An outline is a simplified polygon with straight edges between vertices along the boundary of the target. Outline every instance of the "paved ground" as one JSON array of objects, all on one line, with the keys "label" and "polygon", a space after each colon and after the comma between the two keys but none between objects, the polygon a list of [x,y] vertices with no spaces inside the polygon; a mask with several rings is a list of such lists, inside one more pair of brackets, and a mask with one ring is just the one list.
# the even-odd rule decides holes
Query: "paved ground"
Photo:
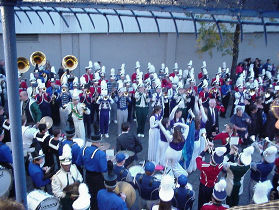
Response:
[{"label": "paved ground", "polygon": [[[188,178],[189,178],[189,183],[192,184],[194,190],[196,194],[196,199],[194,203],[193,208],[195,210],[197,209],[199,182],[200,171],[195,171],[190,174]],[[140,138],[140,140],[143,146],[143,151],[138,154],[138,159],[139,159],[135,164],[140,161],[145,160],[147,159],[148,143],[148,141],[149,121],[147,121],[146,125],[145,134],[145,138]],[[250,173],[249,171],[244,180],[244,191],[242,195],[240,196],[240,200],[239,204],[244,205],[248,204],[248,185],[250,178]],[[111,148],[115,148],[115,144],[117,135],[117,125],[113,123],[111,123],[109,127],[109,131],[110,137],[105,140],[111,144]],[[224,130],[224,125],[229,121],[229,117],[225,118],[227,119],[219,118],[219,124],[220,130]],[[30,177],[27,177],[27,186],[28,192],[32,191],[32,183],[31,185]],[[136,132],[136,124],[135,122],[131,122],[131,131],[129,132]],[[260,156],[256,153],[253,157],[253,161],[258,161],[260,160]],[[133,209],[139,209],[136,204]],[[210,159],[207,155],[206,160]],[[229,109],[229,114],[230,112],[230,107]],[[228,116],[228,112],[227,115]]]}]

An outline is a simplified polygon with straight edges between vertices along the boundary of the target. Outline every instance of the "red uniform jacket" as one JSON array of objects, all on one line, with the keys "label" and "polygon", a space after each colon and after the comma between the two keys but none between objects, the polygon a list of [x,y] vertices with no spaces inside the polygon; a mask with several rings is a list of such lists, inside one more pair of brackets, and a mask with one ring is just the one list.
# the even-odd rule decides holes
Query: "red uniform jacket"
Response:
[{"label": "red uniform jacket", "polygon": [[144,80],[148,79],[150,74],[148,73],[147,72],[144,76]]},{"label": "red uniform jacket", "polygon": [[203,161],[202,160],[202,156],[198,156],[196,159],[197,167],[201,172],[200,179],[200,183],[207,187],[211,188],[214,187],[215,183],[217,180],[219,174],[223,167],[223,165],[222,163],[218,165],[214,166],[210,164]]},{"label": "red uniform jacket", "polygon": [[40,95],[41,94],[37,94],[35,98],[35,99],[39,105],[44,101],[48,103],[52,102],[51,101],[51,100],[50,96],[46,93],[44,93],[42,98]]},{"label": "red uniform jacket", "polygon": [[198,75],[198,79],[202,79],[203,77],[203,73],[201,71]]},{"label": "red uniform jacket", "polygon": [[202,100],[202,103],[204,103],[208,101],[209,97],[209,93],[207,92],[201,91],[199,94],[199,98],[203,99]]},{"label": "red uniform jacket", "polygon": [[93,81],[94,77],[95,76],[91,73],[90,75],[86,74],[81,75],[85,78],[86,83],[89,83],[89,81]]},{"label": "red uniform jacket", "polygon": [[26,82],[25,81],[21,81],[23,82],[20,82],[20,87],[18,88],[21,88],[23,90],[27,90],[28,87]]},{"label": "red uniform jacket", "polygon": [[220,206],[215,204],[211,202],[207,203],[206,203],[202,206],[201,210],[222,210],[227,209],[230,207],[228,206],[224,204],[223,204]]},{"label": "red uniform jacket", "polygon": [[135,83],[137,78],[137,74],[138,73],[134,72],[131,77],[132,84],[133,83]]},{"label": "red uniform jacket", "polygon": [[[222,132],[218,134],[212,139],[215,140],[221,140],[223,145],[226,145],[228,143],[227,139],[229,138],[229,134],[226,132]],[[236,134],[232,134],[232,137],[238,136]]]},{"label": "red uniform jacket", "polygon": [[167,81],[166,79],[162,79],[162,87],[165,88],[169,89],[172,88],[172,84],[171,81]]},{"label": "red uniform jacket", "polygon": [[173,72],[168,76],[171,77],[175,77],[175,72]]}]

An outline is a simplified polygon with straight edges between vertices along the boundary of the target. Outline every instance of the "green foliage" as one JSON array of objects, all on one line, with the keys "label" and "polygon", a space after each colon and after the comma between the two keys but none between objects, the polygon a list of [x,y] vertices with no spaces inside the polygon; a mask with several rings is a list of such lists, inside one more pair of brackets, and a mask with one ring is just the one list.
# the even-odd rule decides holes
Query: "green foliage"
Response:
[{"label": "green foliage", "polygon": [[222,33],[223,41],[224,42],[221,41],[217,26],[215,23],[211,23],[201,22],[200,27],[198,31],[197,48],[198,46],[197,53],[202,54],[206,52],[208,52],[211,58],[213,54],[213,50],[217,49],[216,50],[221,53],[222,56],[228,55],[232,55],[233,53],[232,49],[233,47],[233,33],[227,28],[229,27],[233,28],[234,24],[228,26],[224,24],[219,24]]}]

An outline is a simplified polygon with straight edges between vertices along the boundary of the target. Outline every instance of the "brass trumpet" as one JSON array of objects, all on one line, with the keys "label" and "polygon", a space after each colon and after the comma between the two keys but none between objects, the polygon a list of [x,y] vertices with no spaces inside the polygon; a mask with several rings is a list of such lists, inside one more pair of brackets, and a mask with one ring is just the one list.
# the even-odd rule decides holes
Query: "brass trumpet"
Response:
[{"label": "brass trumpet", "polygon": [[30,67],[30,63],[29,63],[28,59],[27,59],[24,57],[18,57],[17,60],[18,70],[20,73],[24,73],[28,71]]},{"label": "brass trumpet", "polygon": [[108,96],[107,95],[103,97],[103,100],[108,100]]},{"label": "brass trumpet", "polygon": [[74,56],[72,55],[69,55],[65,56],[62,60],[62,64],[64,68],[70,70],[68,71],[73,71],[78,65],[78,59]]},{"label": "brass trumpet", "polygon": [[124,91],[124,96],[127,97],[128,97],[129,93],[126,91],[125,93]]},{"label": "brass trumpet", "polygon": [[41,89],[43,90],[41,91],[46,92],[46,87],[45,87]]},{"label": "brass trumpet", "polygon": [[46,63],[46,57],[44,53],[40,51],[36,51],[32,53],[30,57],[31,64],[34,66],[39,66],[37,67],[44,66]]},{"label": "brass trumpet", "polygon": [[62,92],[64,93],[68,90],[66,88],[62,88]]}]

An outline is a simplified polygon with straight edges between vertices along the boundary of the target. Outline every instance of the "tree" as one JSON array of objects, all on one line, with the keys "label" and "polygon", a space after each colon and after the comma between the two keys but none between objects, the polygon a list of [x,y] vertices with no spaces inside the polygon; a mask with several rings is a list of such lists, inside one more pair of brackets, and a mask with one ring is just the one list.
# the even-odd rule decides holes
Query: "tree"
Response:
[{"label": "tree", "polygon": [[217,26],[215,23],[200,22],[200,27],[198,31],[198,37],[197,41],[198,47],[197,51],[200,55],[202,53],[208,52],[211,57],[213,54],[213,50],[215,49],[222,54],[222,56],[228,55],[232,55],[231,76],[232,80],[235,81],[235,71],[237,64],[239,52],[240,30],[240,24],[229,24],[230,27],[235,27],[235,28],[234,32],[233,32],[229,30],[227,25],[223,24],[219,24],[221,31],[223,39],[223,41],[221,41]]}]

